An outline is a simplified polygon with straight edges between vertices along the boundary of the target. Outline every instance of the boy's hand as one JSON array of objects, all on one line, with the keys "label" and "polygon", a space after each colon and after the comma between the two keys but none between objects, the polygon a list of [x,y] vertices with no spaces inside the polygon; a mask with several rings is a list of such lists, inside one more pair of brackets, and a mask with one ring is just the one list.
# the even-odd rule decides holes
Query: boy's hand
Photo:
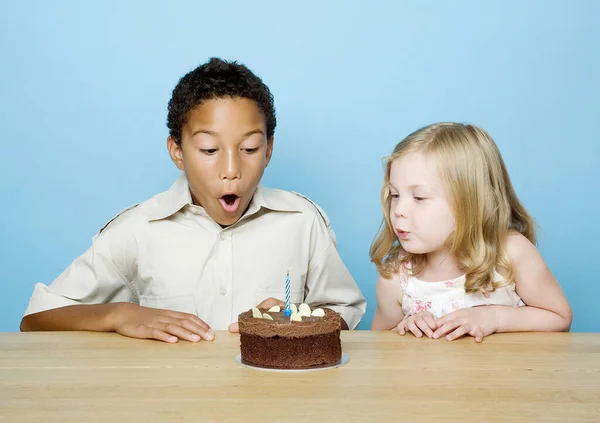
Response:
[{"label": "boy's hand", "polygon": [[476,342],[482,342],[483,338],[497,331],[498,325],[496,313],[492,306],[477,306],[479,307],[464,308],[451,313],[437,320],[439,327],[434,333],[433,337],[437,338],[445,336],[446,340],[451,341],[464,335],[468,334],[474,337]]},{"label": "boy's hand", "polygon": [[422,337],[424,332],[427,337],[432,338],[435,330],[439,327],[434,315],[428,311],[422,311],[406,318],[397,325],[397,330],[400,335],[404,335],[407,330],[413,333],[418,338]]},{"label": "boy's hand", "polygon": [[[264,300],[259,304],[255,307],[257,308],[261,308],[268,309],[274,306],[279,306],[283,309],[285,306],[285,302],[279,300],[272,297],[271,297]],[[229,332],[234,333],[238,333],[239,331],[239,326],[237,322],[233,322],[228,328]]]},{"label": "boy's hand", "polygon": [[170,343],[174,343],[181,339],[187,340],[191,342],[198,342],[202,339],[209,340],[214,340],[214,335],[209,326],[195,315],[168,310],[150,308],[128,303],[120,303],[114,313],[114,330],[118,333],[122,335],[134,338],[149,339],[155,339]]}]

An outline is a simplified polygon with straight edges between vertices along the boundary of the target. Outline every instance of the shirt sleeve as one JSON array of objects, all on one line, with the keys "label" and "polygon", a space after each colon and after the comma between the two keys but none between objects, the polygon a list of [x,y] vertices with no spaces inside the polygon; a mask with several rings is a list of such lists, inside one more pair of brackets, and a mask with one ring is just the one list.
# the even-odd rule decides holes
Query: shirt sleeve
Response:
[{"label": "shirt sleeve", "polygon": [[350,329],[355,329],[366,311],[366,302],[359,288],[343,262],[337,250],[334,242],[335,238],[331,236],[332,230],[329,225],[317,218],[314,223],[311,236],[311,244],[312,254],[307,275],[305,302],[315,307],[326,307],[338,312],[347,324]]},{"label": "shirt sleeve", "polygon": [[110,222],[110,226],[106,226],[93,238],[91,247],[82,255],[72,262],[70,266],[55,280],[49,286],[41,283],[36,284],[28,306],[24,314],[27,315],[66,306],[84,304],[99,304],[113,302],[139,302],[139,298],[131,282],[135,264],[136,248],[130,219],[120,217]]}]

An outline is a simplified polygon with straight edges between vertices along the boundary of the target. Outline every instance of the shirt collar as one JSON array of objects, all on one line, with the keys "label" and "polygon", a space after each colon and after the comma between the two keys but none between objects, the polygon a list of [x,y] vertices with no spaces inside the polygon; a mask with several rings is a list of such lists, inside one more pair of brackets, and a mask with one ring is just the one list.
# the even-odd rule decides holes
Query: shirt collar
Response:
[{"label": "shirt collar", "polygon": [[182,172],[173,184],[160,198],[156,207],[148,214],[149,221],[165,219],[176,213],[188,204],[192,204],[192,200],[185,174]]},{"label": "shirt collar", "polygon": [[[182,173],[173,184],[158,201],[157,207],[148,214],[149,221],[165,219],[175,214],[185,207],[193,204],[188,182],[184,172]],[[282,196],[279,190],[266,188],[259,185],[256,190],[248,209],[242,218],[256,213],[263,208],[274,211],[289,212],[299,212],[299,208],[285,198],[287,196]]]}]

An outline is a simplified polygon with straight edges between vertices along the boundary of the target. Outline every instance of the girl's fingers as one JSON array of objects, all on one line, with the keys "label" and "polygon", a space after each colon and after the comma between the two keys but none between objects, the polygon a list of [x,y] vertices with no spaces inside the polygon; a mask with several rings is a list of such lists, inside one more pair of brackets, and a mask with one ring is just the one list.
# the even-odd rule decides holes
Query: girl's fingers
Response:
[{"label": "girl's fingers", "polygon": [[438,325],[433,315],[425,315],[423,318],[423,319],[428,325],[431,330],[434,331],[437,329],[438,329]]},{"label": "girl's fingers", "polygon": [[418,338],[422,337],[423,334],[416,325],[414,320],[411,319],[408,323],[407,321],[407,328]]},{"label": "girl's fingers", "polygon": [[405,320],[404,320],[398,324],[397,329],[398,333],[401,335],[405,335]]},{"label": "girl's fingers", "polygon": [[433,332],[430,327],[428,323],[423,319],[419,319],[415,321],[416,326],[429,338],[433,337]]},{"label": "girl's fingers", "polygon": [[439,338],[446,335],[458,327],[459,327],[459,324],[455,322],[449,322],[451,323],[446,323],[441,326],[434,332],[433,337],[435,339]]},{"label": "girl's fingers", "polygon": [[445,337],[447,341],[451,341],[463,336],[469,332],[465,326],[460,326]]}]

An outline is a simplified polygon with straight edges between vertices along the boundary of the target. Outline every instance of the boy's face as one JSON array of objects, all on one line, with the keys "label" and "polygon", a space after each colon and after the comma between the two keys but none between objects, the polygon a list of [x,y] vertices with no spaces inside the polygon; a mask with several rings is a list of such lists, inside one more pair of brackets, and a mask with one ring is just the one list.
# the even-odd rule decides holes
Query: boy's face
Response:
[{"label": "boy's face", "polygon": [[194,203],[203,207],[211,218],[224,227],[237,222],[248,207],[272,154],[273,140],[266,137],[266,127],[264,115],[254,101],[243,98],[220,98],[206,101],[189,112],[188,119],[182,130],[181,142],[178,146],[170,136],[168,140],[168,148],[173,161],[179,169],[185,171]]}]

